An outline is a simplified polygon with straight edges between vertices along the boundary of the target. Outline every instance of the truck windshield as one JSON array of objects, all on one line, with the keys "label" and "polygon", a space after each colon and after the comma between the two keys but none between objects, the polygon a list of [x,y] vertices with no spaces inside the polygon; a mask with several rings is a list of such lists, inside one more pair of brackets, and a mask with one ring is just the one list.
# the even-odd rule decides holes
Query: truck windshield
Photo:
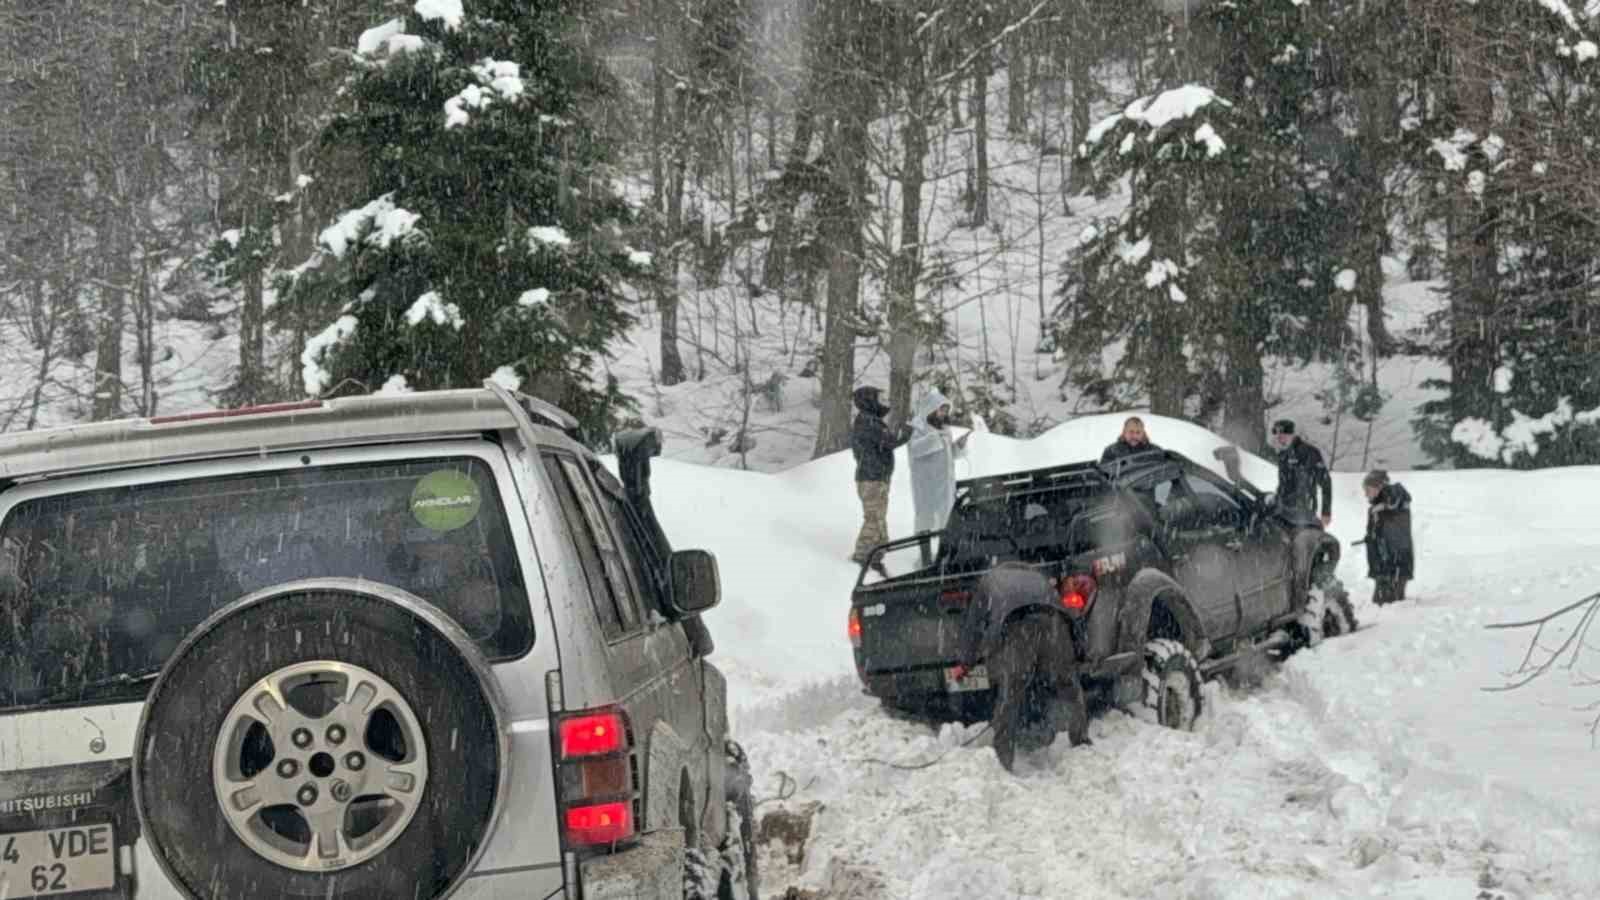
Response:
[{"label": "truck windshield", "polygon": [[456,619],[491,659],[518,655],[532,644],[529,603],[491,469],[479,459],[460,457],[370,463],[233,475],[69,493],[20,502],[0,525],[0,708],[16,709],[62,702],[139,698],[149,684],[137,676],[160,668],[182,639],[211,613],[255,590],[303,578],[356,577],[400,587],[434,604]]}]

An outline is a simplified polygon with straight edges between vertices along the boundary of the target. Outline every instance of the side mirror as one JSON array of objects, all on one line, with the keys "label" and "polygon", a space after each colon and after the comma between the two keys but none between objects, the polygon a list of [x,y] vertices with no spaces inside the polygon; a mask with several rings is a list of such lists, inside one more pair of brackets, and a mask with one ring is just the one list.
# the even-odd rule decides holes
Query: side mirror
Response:
[{"label": "side mirror", "polygon": [[1236,483],[1242,481],[1239,451],[1236,446],[1229,445],[1216,448],[1213,452],[1213,457],[1221,462],[1230,480]]},{"label": "side mirror", "polygon": [[705,550],[683,550],[673,552],[670,558],[670,570],[672,585],[672,607],[675,614],[683,617],[692,616],[710,610],[720,602],[720,579],[718,566],[714,555]]}]

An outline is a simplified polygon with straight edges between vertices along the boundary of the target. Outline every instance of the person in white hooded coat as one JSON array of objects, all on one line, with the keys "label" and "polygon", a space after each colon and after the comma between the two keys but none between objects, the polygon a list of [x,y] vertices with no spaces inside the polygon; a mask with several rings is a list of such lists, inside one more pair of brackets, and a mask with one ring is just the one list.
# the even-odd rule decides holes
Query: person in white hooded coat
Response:
[{"label": "person in white hooded coat", "polygon": [[915,515],[915,532],[941,531],[952,508],[955,497],[955,459],[965,453],[966,434],[958,440],[952,438],[949,427],[950,401],[936,389],[931,389],[918,403],[911,419],[912,435],[907,445]]}]

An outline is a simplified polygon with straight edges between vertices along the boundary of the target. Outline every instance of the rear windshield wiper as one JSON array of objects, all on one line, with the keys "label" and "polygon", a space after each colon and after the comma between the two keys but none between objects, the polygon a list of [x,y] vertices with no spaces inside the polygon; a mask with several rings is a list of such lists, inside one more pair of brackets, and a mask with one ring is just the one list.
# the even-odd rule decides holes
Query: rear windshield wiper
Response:
[{"label": "rear windshield wiper", "polygon": [[154,681],[159,675],[162,669],[157,668],[129,673],[125,672],[112,676],[87,681],[71,687],[66,687],[30,705],[48,705],[81,699],[86,695],[115,687],[126,687],[145,684]]}]

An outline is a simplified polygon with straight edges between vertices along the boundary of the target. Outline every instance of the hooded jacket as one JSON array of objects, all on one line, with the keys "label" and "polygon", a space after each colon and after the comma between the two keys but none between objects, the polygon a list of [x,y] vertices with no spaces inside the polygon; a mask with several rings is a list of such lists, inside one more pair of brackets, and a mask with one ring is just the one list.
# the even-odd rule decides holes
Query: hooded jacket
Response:
[{"label": "hooded jacket", "polygon": [[1370,503],[1366,539],[1369,578],[1398,577],[1409,579],[1414,577],[1414,548],[1411,524],[1411,495],[1401,484],[1392,482],[1384,485]]},{"label": "hooded jacket", "polygon": [[924,396],[917,405],[912,418],[912,436],[908,444],[912,491],[915,511],[915,528],[916,532],[935,531],[942,529],[955,501],[955,458],[965,452],[956,448],[948,427],[936,427],[928,421],[929,416],[950,402],[936,388]]},{"label": "hooded jacket", "polygon": [[857,412],[851,431],[851,450],[856,462],[855,481],[860,482],[886,482],[891,479],[895,466],[894,451],[904,440],[904,436],[894,434],[883,419],[891,410],[879,400],[879,389],[872,387],[859,387],[853,393],[853,402]]}]

